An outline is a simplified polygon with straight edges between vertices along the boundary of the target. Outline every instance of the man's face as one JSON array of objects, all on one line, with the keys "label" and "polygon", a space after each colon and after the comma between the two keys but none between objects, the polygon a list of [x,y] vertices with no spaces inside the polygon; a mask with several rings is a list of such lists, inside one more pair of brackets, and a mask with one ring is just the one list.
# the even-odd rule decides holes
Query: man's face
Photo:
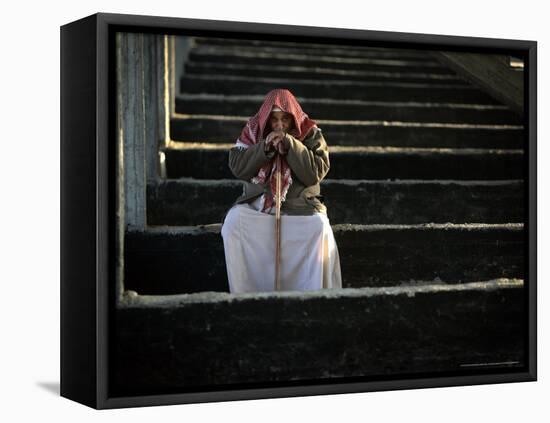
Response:
[{"label": "man's face", "polygon": [[292,129],[293,123],[292,114],[280,111],[274,111],[276,112],[271,112],[269,121],[271,126],[272,131],[276,131],[280,130],[286,132]]}]

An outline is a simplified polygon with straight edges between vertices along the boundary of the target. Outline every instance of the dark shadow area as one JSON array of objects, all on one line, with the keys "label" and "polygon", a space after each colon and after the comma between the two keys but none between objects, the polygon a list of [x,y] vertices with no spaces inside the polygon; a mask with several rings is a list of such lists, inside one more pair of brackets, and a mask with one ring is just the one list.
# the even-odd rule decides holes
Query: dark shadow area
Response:
[{"label": "dark shadow area", "polygon": [[35,383],[40,387],[49,392],[58,396],[60,395],[60,382],[56,381],[54,382],[39,382]]}]

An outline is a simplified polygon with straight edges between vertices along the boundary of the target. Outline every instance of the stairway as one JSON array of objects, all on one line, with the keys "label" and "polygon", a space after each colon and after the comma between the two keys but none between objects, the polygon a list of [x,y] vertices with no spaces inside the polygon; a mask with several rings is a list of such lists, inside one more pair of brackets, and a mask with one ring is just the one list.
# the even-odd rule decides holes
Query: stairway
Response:
[{"label": "stairway", "polygon": [[442,280],[451,284],[502,277],[523,279],[523,126],[519,116],[439,63],[430,52],[361,47],[333,48],[322,45],[305,46],[291,43],[203,38],[193,39],[175,100],[176,113],[170,125],[172,143],[164,150],[167,178],[160,183],[150,183],[147,188],[147,220],[151,230],[128,235],[126,287],[142,294],[173,294],[228,290],[222,241],[219,232],[225,212],[242,191],[242,184],[229,173],[228,154],[247,119],[257,111],[267,91],[277,87],[290,88],[308,115],[319,123],[329,146],[331,168],[321,187],[340,252],[344,287],[391,285],[402,280]]},{"label": "stairway", "polygon": [[[522,367],[524,360],[522,324],[525,232],[523,227],[525,208],[523,172],[524,134],[522,119],[508,108],[443,65],[433,52],[352,46],[307,45],[283,42],[221,39],[193,37],[175,102],[176,113],[170,121],[171,142],[164,151],[167,179],[147,185],[147,231],[125,234],[125,288],[140,293],[141,303],[129,301],[119,324],[130,328],[136,318],[147,327],[146,333],[127,330],[119,355],[128,365],[118,374],[119,388],[124,392],[160,386],[168,388],[216,383],[218,378],[241,383],[253,380],[288,380],[290,373],[299,378],[317,377],[297,356],[305,350],[296,347],[281,360],[297,359],[301,366],[289,368],[279,363],[269,372],[261,369],[261,354],[243,359],[240,352],[218,354],[199,352],[219,374],[166,374],[156,379],[151,357],[173,360],[173,343],[158,344],[153,351],[135,353],[143,339],[158,339],[157,326],[175,325],[187,340],[201,338],[211,349],[221,349],[228,339],[219,334],[236,324],[235,337],[246,336],[254,346],[262,343],[250,328],[265,324],[280,335],[276,320],[263,321],[258,315],[257,296],[246,296],[238,303],[220,293],[228,292],[221,228],[222,217],[242,190],[241,182],[230,175],[227,156],[247,119],[257,111],[266,93],[275,88],[287,88],[295,95],[306,113],[322,128],[329,147],[331,168],[321,187],[340,254],[344,291],[338,299],[349,306],[347,313],[325,293],[309,293],[310,304],[291,294],[268,298],[297,319],[302,309],[319,323],[327,313],[345,313],[336,325],[349,336],[347,349],[332,351],[315,363],[327,366],[327,377],[358,375],[385,369],[386,374],[451,369],[464,371],[469,363],[494,362],[504,368]],[[382,343],[387,360],[367,348],[369,336],[383,337],[383,331],[373,328],[374,321],[396,336],[404,336],[404,344]],[[309,322],[280,343],[307,345],[308,338],[318,348]],[[195,322],[190,310],[200,314],[206,303],[214,310]],[[228,327],[216,325],[215,314],[226,315]],[[365,312],[364,327],[350,316]],[[181,307],[193,292],[195,306]],[[405,356],[403,347],[415,350],[417,357]],[[180,358],[189,368],[196,357]],[[357,369],[363,358],[373,365]],[[371,302],[356,296],[367,292]],[[222,371],[220,363],[235,363]],[[173,303],[158,295],[172,295]],[[342,357],[353,349],[357,356]]]}]

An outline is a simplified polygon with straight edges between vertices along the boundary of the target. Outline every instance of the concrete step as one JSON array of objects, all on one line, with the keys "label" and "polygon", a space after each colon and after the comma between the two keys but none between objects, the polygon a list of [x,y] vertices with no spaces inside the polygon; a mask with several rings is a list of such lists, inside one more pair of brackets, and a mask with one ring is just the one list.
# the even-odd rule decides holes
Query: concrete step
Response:
[{"label": "concrete step", "polygon": [[470,375],[474,372],[514,371],[525,366],[525,302],[523,280],[492,280],[458,285],[433,285],[384,289],[350,289],[301,293],[289,292],[285,293],[233,295],[208,293],[177,296],[139,296],[130,298],[114,311],[114,321],[117,338],[112,358],[113,378],[110,391],[113,396],[152,395],[158,393],[203,391],[213,386],[243,388],[271,386],[293,386],[311,380],[328,379],[332,384],[343,378],[353,378],[357,381],[376,380],[420,374],[439,374]]},{"label": "concrete step", "polygon": [[[477,148],[522,149],[524,144],[524,133],[522,125],[493,125],[449,123],[432,123],[370,120],[364,121],[314,119],[322,130],[329,146],[387,146],[404,147]],[[176,114],[170,122],[171,139],[176,141],[193,142],[226,143],[237,139],[250,116],[202,115]]]},{"label": "concrete step", "polygon": [[[292,52],[306,55],[309,53],[324,54],[334,56],[384,58],[396,58],[401,59],[408,58],[420,60],[433,60],[433,54],[430,50],[387,48],[381,47],[367,46],[360,44],[353,45],[347,44],[296,42],[291,41],[234,39],[224,38],[201,37],[193,37],[193,47],[199,46],[214,47],[224,47],[254,50],[261,52]],[[353,43],[353,39],[348,41]]]},{"label": "concrete step", "polygon": [[[373,224],[383,223],[400,224],[433,222],[438,223],[452,222],[457,223],[479,222],[496,223],[524,222],[523,180],[490,181],[427,180],[397,180],[393,181],[324,179],[321,184],[321,190],[331,223],[336,224],[344,223]],[[236,179],[214,180],[198,180],[190,178],[181,178],[149,184],[147,190],[147,220],[149,225],[172,225],[183,226],[207,224],[222,222],[227,211],[242,192],[242,182]]]},{"label": "concrete step", "polygon": [[[308,115],[316,119],[343,120],[376,120],[414,122],[430,122],[484,124],[509,124],[522,125],[522,119],[507,107],[498,105],[485,105],[442,103],[389,102],[379,101],[343,100],[312,98],[297,98],[301,105]],[[253,116],[258,110],[263,101],[263,96],[228,96],[212,94],[181,94],[175,98],[175,109],[177,113],[186,114],[207,114],[226,115],[230,116],[235,114]]]},{"label": "concrete step", "polygon": [[[525,238],[523,224],[430,224],[413,225],[357,225],[345,224],[332,226],[339,252],[342,272],[343,287],[348,288],[391,286],[409,281],[444,281],[448,283],[462,283],[467,281],[498,278],[523,278],[525,264],[523,255]],[[220,233],[221,224],[192,227],[173,227],[167,226],[149,227],[146,231],[126,232],[124,248],[125,288],[143,294],[176,294],[206,291],[228,291],[227,277],[223,243]]]},{"label": "concrete step", "polygon": [[[523,150],[475,149],[438,149],[395,147],[351,147],[329,146],[329,155],[331,167],[327,177],[333,179],[451,179],[474,180],[522,179],[523,175],[522,163],[523,157]],[[236,144],[185,143],[172,141],[164,151],[166,168],[168,178],[192,177],[198,179],[229,179],[234,178],[228,166],[229,150]]]},{"label": "concrete step", "polygon": [[428,82],[464,85],[466,81],[455,74],[437,73],[431,73],[429,69],[422,72],[411,72],[406,69],[378,70],[350,69],[339,69],[325,66],[321,63],[311,63],[300,66],[296,65],[259,64],[243,63],[210,62],[202,61],[196,62],[192,61],[184,64],[184,74],[206,74],[255,77],[259,76],[271,78],[282,78],[290,80],[297,79],[324,79],[358,81],[408,82],[429,83]]},{"label": "concrete step", "polygon": [[232,47],[201,46],[190,49],[187,61],[197,63],[201,62],[252,65],[276,65],[283,64],[287,66],[316,66],[333,69],[353,70],[426,72],[440,74],[455,74],[452,70],[442,64],[431,56],[417,57],[366,57],[360,54],[348,55],[332,51],[331,53],[318,50],[293,51],[277,49],[269,49],[247,48],[239,46]]},{"label": "concrete step", "polygon": [[288,88],[296,97],[318,97],[334,99],[373,101],[445,102],[450,103],[489,104],[501,104],[487,94],[470,85],[464,85],[440,83],[425,83],[342,81],[331,79],[318,80],[308,79],[295,79],[237,76],[208,74],[196,75],[188,74],[181,77],[180,93],[187,93],[196,94],[203,93],[229,95],[265,95],[274,88]]}]

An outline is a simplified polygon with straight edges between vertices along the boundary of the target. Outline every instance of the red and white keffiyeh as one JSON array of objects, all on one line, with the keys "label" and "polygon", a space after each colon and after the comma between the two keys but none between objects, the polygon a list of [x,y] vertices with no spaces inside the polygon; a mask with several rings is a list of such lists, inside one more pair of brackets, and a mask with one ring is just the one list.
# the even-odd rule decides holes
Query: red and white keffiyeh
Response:
[{"label": "red and white keffiyeh", "polygon": [[[259,142],[267,136],[269,132],[269,128],[268,123],[271,111],[276,107],[292,115],[294,120],[294,128],[288,132],[291,135],[298,140],[303,141],[311,129],[317,126],[315,121],[311,119],[303,111],[293,94],[288,89],[274,89],[267,94],[262,105],[257,113],[249,119],[236,142],[236,147],[246,148]],[[252,178],[250,182],[263,185],[267,181],[270,185],[272,194],[276,192],[276,181],[275,174],[276,172],[277,154],[274,158],[264,165],[259,171],[257,175]],[[290,169],[283,155],[280,162],[282,179],[281,201],[285,200],[288,189],[292,182],[291,173]],[[267,193],[263,197],[263,205],[261,209],[263,211],[269,210],[274,204],[274,196]]]}]

